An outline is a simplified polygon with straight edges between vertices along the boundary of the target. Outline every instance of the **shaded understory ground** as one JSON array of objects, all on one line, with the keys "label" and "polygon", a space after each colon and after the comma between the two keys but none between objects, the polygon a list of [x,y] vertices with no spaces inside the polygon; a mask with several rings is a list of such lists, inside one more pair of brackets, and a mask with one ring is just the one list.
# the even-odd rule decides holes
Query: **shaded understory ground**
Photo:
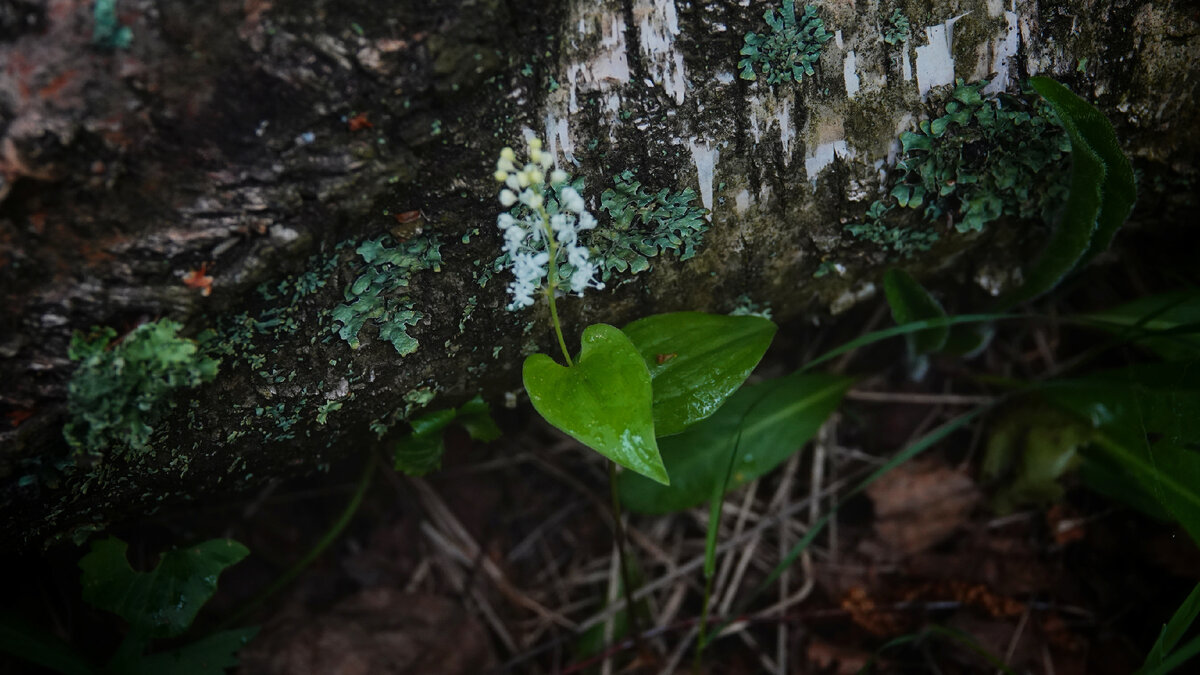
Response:
[{"label": "shaded understory ground", "polygon": [[[257,495],[160,513],[114,532],[129,541],[134,568],[148,569],[164,549],[222,536],[244,542],[253,553],[222,576],[218,595],[201,614],[192,636],[212,630],[314,546],[354,492],[364,462],[378,462],[366,499],[344,534],[292,585],[249,615],[264,630],[241,654],[243,673],[783,673],[856,673],[874,658],[877,672],[993,673],[999,661],[1018,673],[1122,675],[1137,669],[1165,621],[1200,578],[1200,552],[1183,531],[1096,496],[1068,477],[1065,498],[1051,505],[998,516],[988,505],[995,488],[979,478],[990,418],[967,426],[859,494],[839,501],[855,484],[912,440],[994,396],[975,375],[1028,378],[1054,371],[1096,341],[1096,336],[1045,320],[1003,326],[986,353],[969,362],[937,357],[920,383],[907,379],[902,342],[885,342],[833,362],[832,369],[862,378],[813,442],[777,470],[725,499],[711,611],[716,623],[735,618],[694,667],[693,648],[702,601],[706,507],[664,517],[626,516],[643,590],[638,644],[613,640],[607,620],[621,593],[609,518],[606,469],[600,458],[539,421],[527,407],[492,411],[506,434],[491,444],[472,443],[461,430],[449,432],[443,470],[421,480],[396,475],[376,448],[325,476],[273,484]],[[59,549],[42,558],[23,557],[10,566],[5,604],[102,659],[120,639],[121,626],[81,603],[77,562],[84,549]],[[755,378],[785,374],[826,349],[890,321],[881,302],[858,309],[829,331],[798,323],[784,327]],[[1050,314],[1109,306],[1156,288],[1129,267],[1093,273],[1039,309]],[[790,547],[836,504],[840,507],[828,526],[783,577],[741,607]],[[0,657],[0,673],[29,671]],[[1100,357],[1109,366],[1135,355],[1124,352]]]}]

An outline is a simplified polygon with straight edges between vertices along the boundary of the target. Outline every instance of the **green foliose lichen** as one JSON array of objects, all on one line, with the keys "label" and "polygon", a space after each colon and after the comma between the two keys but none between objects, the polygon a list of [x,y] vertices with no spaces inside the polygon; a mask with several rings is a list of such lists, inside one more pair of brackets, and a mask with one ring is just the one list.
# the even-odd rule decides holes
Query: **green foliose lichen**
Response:
[{"label": "green foliose lichen", "polygon": [[823,46],[833,35],[826,31],[823,21],[818,17],[814,6],[808,4],[798,19],[795,14],[794,0],[783,0],[782,7],[777,15],[775,7],[768,9],[762,17],[773,31],[768,35],[760,35],[752,31],[746,34],[740,54],[743,58],[739,62],[740,78],[755,81],[761,72],[770,86],[794,81],[799,84],[805,75],[811,76],[815,73],[813,66],[818,60]]},{"label": "green foliose lichen", "polygon": [[129,47],[133,40],[132,30],[127,26],[121,25],[116,8],[116,0],[95,0],[93,11],[93,28],[92,43],[99,47],[110,49],[124,49]]},{"label": "green foliose lichen", "polygon": [[941,118],[921,121],[917,132],[903,132],[900,137],[903,155],[897,166],[897,183],[890,192],[900,206],[917,209],[923,206],[926,219],[935,220],[951,215],[959,232],[981,231],[986,224],[1004,215],[1026,219],[1038,217],[1048,221],[1067,194],[1067,165],[1071,142],[1050,108],[1030,91],[1030,100],[1004,94],[991,98],[980,94],[988,81],[967,84],[959,80]]},{"label": "green foliose lichen", "polygon": [[174,406],[168,396],[175,390],[194,387],[215,377],[220,362],[202,354],[194,341],[179,336],[180,324],[166,318],[138,326],[123,339],[114,343],[116,332],[111,328],[94,328],[91,334],[75,333],[69,349],[70,359],[80,362],[68,387],[68,405],[72,420],[64,426],[63,434],[69,444],[78,451],[99,452],[111,447],[128,448],[139,453],[148,452],[150,436],[164,412]]},{"label": "green foliose lichen", "polygon": [[628,271],[634,274],[650,269],[649,258],[671,252],[684,261],[694,257],[708,227],[705,208],[692,205],[697,195],[690,188],[673,194],[664,188],[654,193],[647,192],[631,171],[626,171],[614,178],[614,187],[605,190],[601,197],[601,208],[611,216],[612,222],[599,227],[591,233],[590,245],[597,250],[602,279],[607,282],[614,273]]},{"label": "green foliose lichen", "polygon": [[[935,228],[944,223],[961,233],[982,231],[987,224],[1004,216],[1050,222],[1065,199],[1068,188],[1069,139],[1049,107],[1031,91],[1023,97],[1000,94],[992,98],[981,93],[988,81],[967,84],[959,79],[941,117],[920,121],[917,131],[901,133],[902,156],[896,167],[888,198],[871,203],[864,222],[848,224],[845,229],[856,238],[871,242],[904,258],[929,249],[939,238]],[[887,222],[889,212],[897,207],[922,210],[926,226],[898,227]]]},{"label": "green foliose lichen", "polygon": [[376,239],[366,241],[356,249],[364,264],[358,278],[345,289],[344,295],[346,302],[333,310],[332,318],[342,325],[332,329],[354,349],[360,347],[359,334],[365,322],[371,321],[378,327],[380,339],[390,342],[401,356],[415,352],[419,343],[407,333],[407,329],[424,317],[405,296],[413,273],[428,269],[441,271],[440,241],[434,236],[425,235],[389,246],[392,241],[389,234]]},{"label": "green foliose lichen", "polygon": [[895,45],[908,40],[910,33],[910,25],[909,20],[902,10],[897,7],[887,21],[887,27],[884,33],[884,41],[888,44]]}]

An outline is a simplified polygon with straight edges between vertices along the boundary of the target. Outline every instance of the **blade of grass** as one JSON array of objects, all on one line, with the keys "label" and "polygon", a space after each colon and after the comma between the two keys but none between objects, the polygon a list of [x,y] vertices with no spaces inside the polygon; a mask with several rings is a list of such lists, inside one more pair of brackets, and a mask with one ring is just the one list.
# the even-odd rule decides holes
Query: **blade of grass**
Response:
[{"label": "blade of grass", "polygon": [[1173,649],[1200,613],[1200,583],[1192,591],[1176,611],[1168,623],[1164,625],[1158,639],[1150,651],[1139,673],[1148,672],[1148,669],[1157,667],[1164,663]]}]

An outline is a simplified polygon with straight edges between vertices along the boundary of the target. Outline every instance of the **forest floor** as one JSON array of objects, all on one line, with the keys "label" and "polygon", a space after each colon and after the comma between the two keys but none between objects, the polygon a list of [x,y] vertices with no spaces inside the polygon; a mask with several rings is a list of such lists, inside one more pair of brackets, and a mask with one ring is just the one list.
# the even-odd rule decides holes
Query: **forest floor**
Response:
[{"label": "forest floor", "polygon": [[[489,444],[471,441],[461,429],[449,432],[442,470],[420,479],[394,473],[378,447],[326,475],[274,483],[256,495],[166,511],[114,531],[128,542],[135,567],[147,569],[162,549],[220,536],[246,543],[252,555],[220,577],[220,591],[196,622],[197,635],[213,628],[307,553],[333,523],[358,486],[365,461],[375,464],[366,498],[341,536],[283,592],[254,609],[243,622],[262,624],[262,632],[241,652],[241,673],[326,673],[849,673],[864,672],[1126,674],[1138,668],[1163,623],[1200,578],[1200,552],[1183,531],[1095,495],[1068,475],[1062,499],[1000,515],[991,507],[997,487],[980,478],[992,415],[965,426],[854,496],[850,489],[909,443],[993,396],[978,376],[1029,377],[1055,370],[1095,339],[1049,321],[1004,328],[983,355],[971,361],[937,357],[920,382],[907,377],[903,343],[896,339],[850,353],[829,367],[860,378],[814,440],[779,469],[727,496],[721,515],[710,624],[725,627],[697,660],[694,651],[703,601],[707,505],[668,516],[625,515],[640,591],[634,640],[619,609],[621,586],[611,525],[606,469],[601,459],[539,420],[527,407],[492,411],[505,436]],[[122,628],[79,601],[78,550],[59,550],[41,558],[20,558],[9,570],[8,604],[97,656],[112,651]],[[830,331],[800,323],[784,326],[755,378],[786,374],[819,352],[891,321],[881,300],[857,309]],[[789,550],[825,515],[829,523],[779,579],[755,591]],[[1108,302],[1141,282],[1132,277],[1085,290],[1083,305]],[[28,672],[0,656],[0,673]]]}]

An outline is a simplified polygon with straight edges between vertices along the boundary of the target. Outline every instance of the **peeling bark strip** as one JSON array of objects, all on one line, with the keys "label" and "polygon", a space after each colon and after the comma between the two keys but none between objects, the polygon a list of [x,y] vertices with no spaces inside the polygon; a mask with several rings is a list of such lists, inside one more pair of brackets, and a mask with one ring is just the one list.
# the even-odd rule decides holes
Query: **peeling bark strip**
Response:
[{"label": "peeling bark strip", "polygon": [[[830,38],[810,53],[800,82],[748,81],[739,66],[748,33],[791,40],[779,18],[784,2],[644,0],[513,3],[485,0],[387,5],[361,0],[223,3],[43,0],[0,13],[0,376],[0,537],[6,545],[35,546],[84,537],[116,520],[205,495],[246,490],[268,478],[323,468],[426,407],[449,407],[481,391],[494,402],[518,386],[521,357],[549,344],[541,309],[505,312],[507,278],[492,278],[500,250],[491,166],[501,147],[535,134],[586,186],[582,193],[618,248],[636,252],[601,293],[563,303],[568,327],[599,320],[616,324],[659,310],[728,311],[741,302],[769,304],[777,317],[844,307],[869,297],[888,251],[846,232],[892,184],[901,133],[942,114],[954,80],[990,80],[984,93],[1016,92],[1029,74],[1050,73],[1105,110],[1143,175],[1137,220],[1181,220],[1194,205],[1200,119],[1194,63],[1200,62],[1200,17],[1180,4],[1142,0],[843,2],[793,4],[797,18],[811,6]],[[171,388],[141,452],[101,451],[84,463],[72,460],[65,439],[72,331],[110,326],[121,336],[154,319],[174,319],[219,365],[215,381],[192,388]],[[989,223],[982,233],[960,234],[912,209],[897,209],[904,224],[940,231],[940,241],[913,262],[925,272],[957,268],[989,293],[1001,292],[1036,242],[1010,217]],[[410,265],[402,255],[415,246],[440,258]],[[616,211],[600,209],[605,190],[622,196]],[[670,228],[672,212],[696,218],[686,229]],[[703,245],[682,241],[684,232],[703,232]]]}]

